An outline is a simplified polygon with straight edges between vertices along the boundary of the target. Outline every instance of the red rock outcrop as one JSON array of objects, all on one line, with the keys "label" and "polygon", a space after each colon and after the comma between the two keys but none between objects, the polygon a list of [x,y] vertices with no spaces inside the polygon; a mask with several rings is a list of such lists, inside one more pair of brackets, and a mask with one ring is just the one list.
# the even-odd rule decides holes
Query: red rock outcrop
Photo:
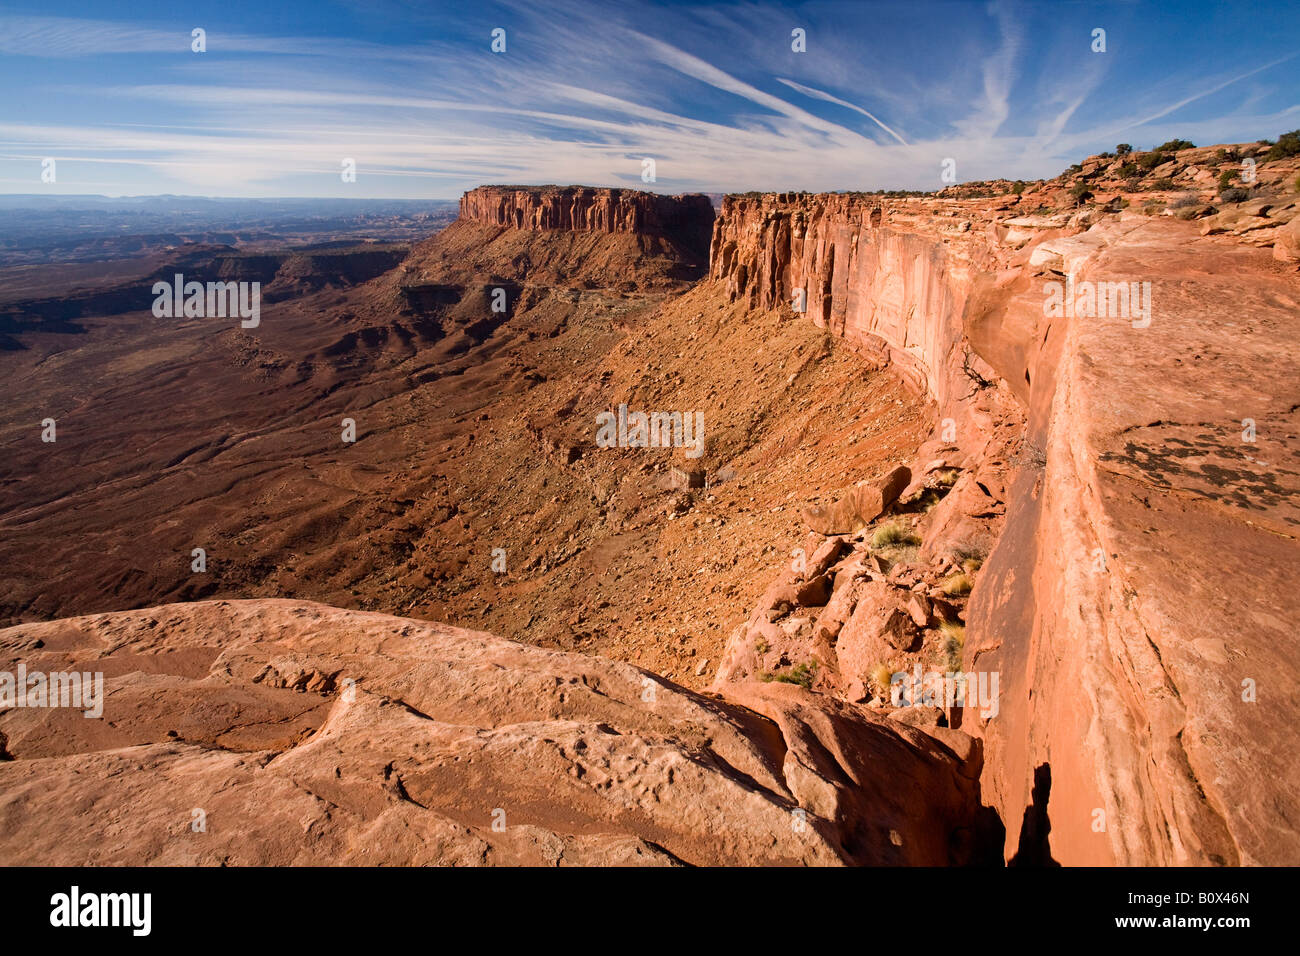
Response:
[{"label": "red rock outcrop", "polygon": [[713,211],[709,198],[701,194],[669,196],[634,190],[572,186],[517,187],[513,186],[482,186],[466,192],[460,200],[460,217],[486,224],[532,230],[617,233],[662,237],[673,240],[703,259],[707,254]]},{"label": "red rock outcrop", "polygon": [[[992,757],[985,781],[1005,808],[1010,841],[1018,838],[1017,804],[1032,805],[1031,780],[1050,766],[1051,851],[1066,862],[1146,864],[1289,863],[1300,853],[1300,780],[1287,743],[1300,710],[1294,691],[1300,669],[1289,652],[1297,601],[1289,583],[1300,564],[1300,398],[1296,350],[1277,346],[1295,340],[1300,281],[1274,265],[1267,251],[1200,237],[1193,223],[1133,219],[1101,223],[1082,235],[1043,243],[1034,257],[1041,265],[990,281],[966,316],[971,337],[1028,404],[1030,440],[1046,452],[1043,465],[1022,470],[1010,495],[1006,534],[985,568],[970,611],[969,666],[1001,670],[1006,696],[1002,714],[983,729]],[[1053,267],[1084,281],[1150,282],[1150,319],[1044,316],[1044,286],[1062,279]]]},{"label": "red rock outcrop", "polygon": [[70,707],[7,710],[0,745],[0,860],[43,865],[527,864],[948,864],[980,860],[985,822],[977,800],[978,753],[957,754],[930,735],[794,687],[738,686],[735,704],[703,697],[639,668],[598,657],[550,651],[432,623],[285,600],[200,602],[23,625],[0,631],[0,668],[104,673],[103,719],[93,719]]},{"label": "red rock outcrop", "polygon": [[618,293],[680,291],[707,273],[709,242],[714,212],[709,198],[702,195],[665,196],[632,190],[552,186],[530,187],[482,186],[462,195],[459,218],[444,230],[414,248],[401,269],[389,275],[395,299],[406,302],[431,283],[446,284],[449,277],[456,277],[457,295],[464,286],[509,287],[511,308],[523,297],[526,304],[537,302],[557,289],[614,291]]},{"label": "red rock outcrop", "polygon": [[[802,289],[811,319],[897,369],[935,399],[965,473],[915,531],[922,533],[921,564],[983,527],[1001,533],[979,574],[966,612],[964,669],[1001,674],[1000,708],[988,720],[967,714],[961,727],[986,739],[984,787],[1006,823],[1008,860],[1127,865],[1286,863],[1300,858],[1300,774],[1289,757],[1288,736],[1300,713],[1294,690],[1300,670],[1287,649],[1297,604],[1288,582],[1300,564],[1300,424],[1295,339],[1300,280],[1269,253],[1169,217],[1093,214],[1092,219],[1001,216],[1005,202],[782,195],[729,197],[715,225],[710,277],[731,296],[796,317],[790,303]],[[856,695],[834,642],[855,613],[890,614],[880,589],[898,575],[889,563],[868,567],[869,543],[859,534],[843,567],[826,606],[763,608],[734,637],[716,687],[766,666],[753,647],[839,667],[817,679],[826,691]],[[1048,317],[1044,301],[1067,274],[1075,281],[1151,282],[1152,317]],[[878,639],[857,666],[899,650]],[[906,589],[922,565],[895,582]]]}]

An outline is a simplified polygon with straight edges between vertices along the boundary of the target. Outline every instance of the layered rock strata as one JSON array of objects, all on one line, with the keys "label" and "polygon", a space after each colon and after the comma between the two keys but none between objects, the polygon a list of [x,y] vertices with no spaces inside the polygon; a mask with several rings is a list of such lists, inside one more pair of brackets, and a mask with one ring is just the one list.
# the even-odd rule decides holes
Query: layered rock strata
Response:
[{"label": "layered rock strata", "polygon": [[[710,275],[729,298],[808,317],[877,360],[889,362],[936,401],[937,438],[908,465],[918,474],[939,454],[947,488],[914,486],[888,519],[917,542],[881,546],[869,526],[852,535],[810,540],[804,552],[834,557],[812,568],[802,556],[734,636],[716,686],[757,676],[784,681],[792,663],[820,689],[889,711],[886,689],[871,686],[870,665],[942,664],[935,626],[964,624],[964,670],[998,672],[1002,687],[996,715],[942,714],[985,740],[984,792],[1007,823],[1007,859],[1089,864],[1286,863],[1300,857],[1300,774],[1289,762],[1286,736],[1300,709],[1294,691],[1300,672],[1287,648],[1297,603],[1286,582],[1300,564],[1300,397],[1293,349],[1300,281],[1271,254],[1171,216],[1006,217],[995,202],[882,200],[867,197],[770,195],[728,198],[715,225]],[[1092,291],[1116,297],[1120,285],[1134,296],[1124,312],[1051,309],[1052,297]],[[963,565],[975,587],[950,622],[939,602]],[[992,551],[969,545],[978,532]]]},{"label": "layered rock strata", "polygon": [[487,224],[529,230],[618,233],[662,237],[680,243],[703,259],[707,253],[713,215],[710,199],[702,194],[668,196],[633,190],[571,186],[514,187],[508,186],[484,186],[465,192],[460,201],[460,218]]}]

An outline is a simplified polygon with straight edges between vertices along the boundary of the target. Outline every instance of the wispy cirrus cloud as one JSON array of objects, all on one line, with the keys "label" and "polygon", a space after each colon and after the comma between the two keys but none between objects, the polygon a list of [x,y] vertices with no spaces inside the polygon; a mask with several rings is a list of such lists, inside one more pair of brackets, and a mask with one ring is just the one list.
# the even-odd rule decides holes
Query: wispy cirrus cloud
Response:
[{"label": "wispy cirrus cloud", "polygon": [[[1290,79],[1300,17],[1276,17],[1273,34],[1237,48],[1231,37],[1215,37],[1218,61],[1238,66],[1207,82],[1194,62],[1200,39],[1150,35],[1141,28],[1141,5],[1062,8],[957,5],[803,6],[734,2],[696,9],[645,3],[613,6],[569,0],[542,8],[513,0],[465,15],[457,5],[289,8],[277,16],[240,15],[237,26],[219,5],[193,13],[193,22],[210,24],[208,53],[189,52],[189,26],[121,15],[100,18],[0,15],[0,81],[16,93],[0,104],[0,179],[10,191],[37,191],[41,157],[60,158],[58,190],[83,191],[86,183],[118,182],[118,193],[183,192],[217,195],[450,196],[485,181],[580,182],[661,190],[937,188],[943,159],[955,158],[960,178],[1051,176],[1085,152],[1114,147],[1114,137],[1160,139],[1193,135],[1218,141],[1274,135],[1295,116],[1296,91]],[[1099,18],[1110,24],[1113,57],[1090,50],[1091,24]],[[507,52],[492,54],[489,31],[497,25],[507,30]],[[344,157],[357,160],[357,183],[343,183],[338,173]],[[642,158],[656,159],[657,182],[641,182]],[[792,28],[806,30],[808,53],[791,49]]]},{"label": "wispy cirrus cloud", "polygon": [[867,117],[884,131],[904,146],[908,145],[903,137],[870,112],[854,104],[821,90],[806,86],[785,78],[777,77],[778,81],[804,95],[850,109]]}]

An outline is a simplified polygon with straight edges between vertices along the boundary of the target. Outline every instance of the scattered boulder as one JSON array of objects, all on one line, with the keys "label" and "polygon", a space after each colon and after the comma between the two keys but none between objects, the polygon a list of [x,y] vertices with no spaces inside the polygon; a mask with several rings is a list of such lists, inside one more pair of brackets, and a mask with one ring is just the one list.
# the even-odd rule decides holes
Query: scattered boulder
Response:
[{"label": "scattered boulder", "polygon": [[689,469],[674,465],[670,467],[668,474],[668,482],[671,489],[682,490],[696,489],[705,487],[705,479],[706,475],[704,469]]},{"label": "scattered boulder", "polygon": [[848,543],[841,537],[831,537],[816,548],[808,559],[805,575],[811,577],[825,574],[848,548]]},{"label": "scattered boulder", "polygon": [[801,607],[820,607],[826,605],[830,598],[832,587],[831,575],[823,573],[799,585],[795,594],[797,605]]},{"label": "scattered boulder", "polygon": [[1206,203],[1191,204],[1193,205],[1182,206],[1169,210],[1169,214],[1177,219],[1187,221],[1201,218],[1214,212],[1214,207]]},{"label": "scattered boulder", "polygon": [[862,582],[849,578],[842,582],[838,581],[830,599],[816,619],[816,626],[828,640],[833,641],[837,638],[841,630],[852,614],[862,591]]},{"label": "scattered boulder", "polygon": [[1273,255],[1275,259],[1285,262],[1293,262],[1300,261],[1300,215],[1293,218],[1280,230],[1275,238],[1273,249]]},{"label": "scattered boulder", "polygon": [[914,624],[919,628],[924,628],[929,625],[930,615],[930,600],[923,595],[914,593],[907,599],[906,608]]},{"label": "scattered boulder", "polygon": [[904,593],[882,581],[872,581],[864,583],[853,613],[841,629],[835,646],[838,670],[844,682],[864,681],[875,667],[899,653],[911,650],[919,636],[910,616],[902,605]]},{"label": "scattered boulder", "polygon": [[841,493],[838,500],[827,506],[804,506],[803,515],[810,528],[819,534],[830,535],[852,534],[863,528],[882,514],[899,496],[911,480],[910,469],[900,465],[878,482],[863,481]]}]

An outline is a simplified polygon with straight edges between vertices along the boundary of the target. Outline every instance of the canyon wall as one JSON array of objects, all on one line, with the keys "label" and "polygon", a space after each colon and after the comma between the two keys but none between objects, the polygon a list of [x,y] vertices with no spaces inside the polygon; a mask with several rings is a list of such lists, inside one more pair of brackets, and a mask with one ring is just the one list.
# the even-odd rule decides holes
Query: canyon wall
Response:
[{"label": "canyon wall", "polygon": [[[1290,731],[1299,706],[1287,579],[1299,565],[1300,457],[1296,361],[1271,346],[1293,333],[1300,281],[1264,250],[1201,235],[1193,223],[1109,215],[1087,231],[1068,217],[1005,219],[994,201],[897,201],[842,195],[729,196],[714,227],[710,274],[730,299],[796,314],[799,289],[810,318],[875,360],[884,360],[935,399],[941,427],[954,425],[981,489],[1007,506],[1004,531],[977,578],[967,614],[964,669],[1001,674],[1001,708],[987,720],[969,715],[961,729],[984,737],[983,795],[1004,818],[1008,860],[1076,864],[1190,864],[1293,863],[1300,855],[1300,776],[1288,756]],[[1044,296],[1069,275],[1076,281],[1148,281],[1150,313],[1098,318],[1047,314]],[[1017,412],[1024,441],[1015,455],[990,438],[989,395],[1004,398]]]},{"label": "canyon wall", "polygon": [[516,187],[506,186],[484,186],[465,192],[460,201],[460,218],[487,224],[533,230],[620,233],[668,238],[704,258],[707,253],[713,212],[709,197],[698,194],[668,196],[633,190],[571,186]]},{"label": "canyon wall", "polygon": [[[800,293],[809,319],[866,353],[887,361],[918,388],[946,406],[960,394],[963,362],[961,316],[974,275],[991,266],[995,255],[984,241],[970,242],[971,223],[957,204],[917,213],[917,203],[885,201],[848,195],[767,194],[726,197],[715,228],[710,257],[710,276],[725,284],[729,300],[746,299],[752,308],[789,308]],[[924,230],[914,228],[918,215],[926,219]]]}]

